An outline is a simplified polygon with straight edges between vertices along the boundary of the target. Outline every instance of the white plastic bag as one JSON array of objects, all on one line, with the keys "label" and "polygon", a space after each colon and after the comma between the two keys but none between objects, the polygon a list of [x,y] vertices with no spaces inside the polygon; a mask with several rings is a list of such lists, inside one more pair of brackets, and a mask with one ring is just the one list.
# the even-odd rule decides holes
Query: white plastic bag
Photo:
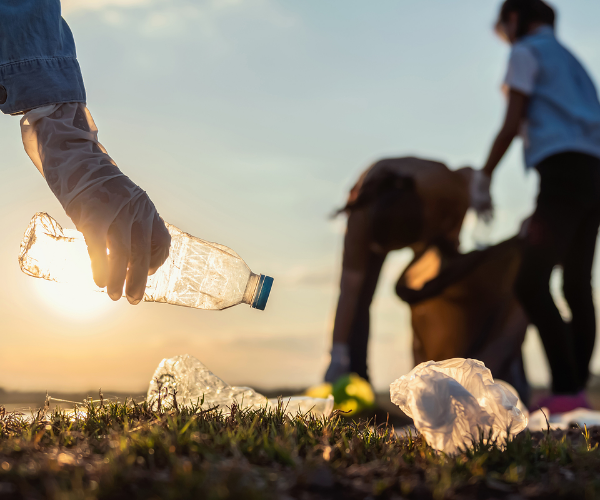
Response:
[{"label": "white plastic bag", "polygon": [[558,429],[565,430],[571,428],[574,424],[583,429],[585,427],[600,426],[600,412],[582,408],[575,409],[569,412],[551,414],[547,408],[543,408],[532,413],[529,419],[528,428],[531,432],[539,431],[546,431],[549,427],[553,430]]},{"label": "white plastic bag", "polygon": [[390,385],[391,400],[408,416],[413,418],[416,429],[423,434],[428,444],[434,449],[451,454],[471,445],[473,440],[478,441],[481,433],[487,438],[491,433],[491,439],[498,439],[499,444],[505,443],[507,428],[511,437],[522,431],[527,425],[527,417],[517,407],[518,397],[508,389],[500,384],[494,382],[490,370],[480,361],[469,359],[456,358],[439,362],[430,361],[422,363]]},{"label": "white plastic bag", "polygon": [[[214,374],[196,358],[190,355],[182,355],[162,360],[151,379],[146,399],[152,404],[157,402],[160,388],[163,404],[173,405],[173,393],[179,406],[189,406],[203,402],[203,408],[211,408],[216,407],[227,412],[234,402],[241,408],[260,407],[277,408],[279,403],[278,399],[269,399],[250,388],[230,386]],[[299,412],[303,414],[309,413],[317,417],[329,416],[333,409],[334,402],[332,397],[326,399],[303,397],[282,398],[283,407],[288,414],[295,415]]]}]

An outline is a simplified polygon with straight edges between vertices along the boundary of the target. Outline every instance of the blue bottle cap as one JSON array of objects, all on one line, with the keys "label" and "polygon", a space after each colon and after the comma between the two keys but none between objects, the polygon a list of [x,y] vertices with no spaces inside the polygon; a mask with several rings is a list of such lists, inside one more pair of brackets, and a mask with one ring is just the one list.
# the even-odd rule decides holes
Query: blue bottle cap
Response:
[{"label": "blue bottle cap", "polygon": [[274,279],[268,276],[260,274],[259,281],[255,295],[255,297],[252,303],[251,307],[261,310],[265,309],[270,293]]}]

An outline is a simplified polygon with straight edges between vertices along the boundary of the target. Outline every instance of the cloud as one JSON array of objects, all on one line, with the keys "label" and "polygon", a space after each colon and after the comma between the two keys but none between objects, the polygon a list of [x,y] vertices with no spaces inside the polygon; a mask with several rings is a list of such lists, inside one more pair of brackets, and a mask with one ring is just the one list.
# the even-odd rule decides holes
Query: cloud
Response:
[{"label": "cloud", "polygon": [[296,22],[290,15],[282,10],[271,0],[62,0],[62,11],[65,16],[80,15],[90,11],[99,14],[99,19],[110,24],[122,24],[128,21],[132,26],[136,26],[141,33],[148,36],[176,35],[186,28],[193,25],[195,29],[205,35],[214,36],[218,34],[220,23],[226,18],[238,14],[243,14],[279,28],[288,28]]},{"label": "cloud", "polygon": [[137,7],[153,3],[152,0],[61,0],[63,14],[68,14],[79,11],[87,11],[91,10],[94,11],[103,10],[111,8],[126,8]]}]

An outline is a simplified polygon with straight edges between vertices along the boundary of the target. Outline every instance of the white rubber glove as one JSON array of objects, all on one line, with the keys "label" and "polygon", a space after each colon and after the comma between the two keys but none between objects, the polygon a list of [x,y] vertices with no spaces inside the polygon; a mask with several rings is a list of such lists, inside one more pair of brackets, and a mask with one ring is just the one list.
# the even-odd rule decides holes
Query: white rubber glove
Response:
[{"label": "white rubber glove", "polygon": [[475,209],[479,217],[488,222],[493,218],[493,209],[490,191],[491,177],[486,174],[481,170],[474,170],[471,178],[470,187],[470,206]]},{"label": "white rubber glove", "polygon": [[40,107],[26,113],[21,121],[22,138],[26,151],[77,228],[85,237],[92,264],[94,280],[99,287],[107,287],[107,292],[114,301],[122,297],[124,282],[126,295],[130,303],[136,304],[143,298],[147,277],[158,269],[169,255],[170,235],[147,194],[122,173],[98,141],[98,132],[90,113],[83,103],[65,103]]},{"label": "white rubber glove", "polygon": [[348,374],[350,366],[349,348],[347,344],[337,342],[333,344],[331,352],[331,361],[324,378],[325,382],[333,383],[338,380],[342,376]]}]

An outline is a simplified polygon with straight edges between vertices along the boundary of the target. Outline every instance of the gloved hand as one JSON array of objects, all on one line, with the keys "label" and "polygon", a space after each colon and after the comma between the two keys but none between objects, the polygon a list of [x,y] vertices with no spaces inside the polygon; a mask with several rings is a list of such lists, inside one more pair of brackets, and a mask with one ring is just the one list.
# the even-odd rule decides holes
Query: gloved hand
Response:
[{"label": "gloved hand", "polygon": [[40,107],[27,112],[21,121],[22,138],[26,151],[77,228],[84,235],[91,260],[94,280],[98,287],[107,287],[108,296],[117,301],[122,295],[125,282],[125,293],[130,303],[136,304],[142,300],[148,275],[154,273],[164,262],[168,256],[170,241],[169,232],[146,193],[122,173],[98,141],[96,127],[89,111],[83,103],[66,103]]},{"label": "gloved hand", "polygon": [[482,170],[474,170],[471,178],[470,187],[470,206],[475,209],[479,217],[481,217],[484,221],[489,222],[493,216],[493,209],[490,191],[491,177]]},{"label": "gloved hand", "polygon": [[347,344],[337,342],[333,344],[331,352],[331,361],[324,378],[325,382],[333,383],[338,380],[342,376],[348,374],[350,366],[349,348]]}]

